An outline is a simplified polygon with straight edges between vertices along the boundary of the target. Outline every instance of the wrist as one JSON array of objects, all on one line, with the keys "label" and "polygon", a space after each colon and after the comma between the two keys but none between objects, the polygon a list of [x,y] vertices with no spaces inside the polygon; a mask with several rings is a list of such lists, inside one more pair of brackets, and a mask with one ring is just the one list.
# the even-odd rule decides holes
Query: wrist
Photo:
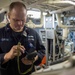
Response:
[{"label": "wrist", "polygon": [[9,53],[6,53],[4,57],[4,60],[7,61],[11,59],[9,55]]}]

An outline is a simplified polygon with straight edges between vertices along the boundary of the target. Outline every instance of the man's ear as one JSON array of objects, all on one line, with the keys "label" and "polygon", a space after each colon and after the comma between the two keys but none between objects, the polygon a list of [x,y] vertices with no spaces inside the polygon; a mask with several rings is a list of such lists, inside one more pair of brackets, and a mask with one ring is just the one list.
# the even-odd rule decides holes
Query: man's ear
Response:
[{"label": "man's ear", "polygon": [[27,14],[25,17],[25,24],[27,21]]},{"label": "man's ear", "polygon": [[7,16],[8,18],[8,22],[10,22],[10,14],[9,12]]},{"label": "man's ear", "polygon": [[8,19],[10,19],[10,13],[8,13]]}]

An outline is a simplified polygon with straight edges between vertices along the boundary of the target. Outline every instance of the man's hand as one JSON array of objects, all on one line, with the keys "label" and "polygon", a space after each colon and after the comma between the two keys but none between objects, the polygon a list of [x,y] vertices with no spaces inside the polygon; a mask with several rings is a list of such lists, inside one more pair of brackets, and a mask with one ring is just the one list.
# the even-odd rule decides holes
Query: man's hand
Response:
[{"label": "man's hand", "polygon": [[22,51],[23,54],[25,49],[24,46],[20,45],[19,50],[17,49],[18,47],[18,45],[14,45],[9,52],[5,54],[4,59],[6,61],[7,61],[14,58],[14,57],[18,55],[18,51],[20,50],[20,56]]},{"label": "man's hand", "polygon": [[28,65],[32,65],[32,63],[34,63],[37,59],[38,61],[38,54],[35,58],[34,56],[34,60],[29,60],[25,57],[21,59],[23,60],[20,60],[24,63],[22,64]]}]

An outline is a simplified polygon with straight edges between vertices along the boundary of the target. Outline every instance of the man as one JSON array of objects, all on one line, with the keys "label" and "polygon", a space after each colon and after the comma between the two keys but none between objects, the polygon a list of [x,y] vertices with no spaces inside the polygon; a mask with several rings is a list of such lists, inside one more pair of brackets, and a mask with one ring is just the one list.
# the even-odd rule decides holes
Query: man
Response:
[{"label": "man", "polygon": [[[8,16],[10,23],[9,23],[4,27],[0,29],[0,69],[1,75],[30,75],[34,70],[35,72],[34,65],[38,65],[40,64],[42,59],[45,54],[45,47],[43,46],[39,36],[36,31],[35,31],[32,29],[25,26],[25,25],[27,14],[26,6],[23,3],[19,2],[15,2],[11,3],[9,7],[9,11]],[[32,54],[29,58],[27,55],[30,55],[28,54],[32,53]],[[35,59],[31,59],[33,55],[33,54],[33,52],[35,56],[33,58]]]}]

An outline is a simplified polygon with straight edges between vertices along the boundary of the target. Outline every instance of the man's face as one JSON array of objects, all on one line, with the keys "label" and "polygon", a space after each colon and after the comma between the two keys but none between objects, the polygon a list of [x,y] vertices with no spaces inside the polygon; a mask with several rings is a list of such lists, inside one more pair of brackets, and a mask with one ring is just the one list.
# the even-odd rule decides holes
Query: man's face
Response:
[{"label": "man's face", "polygon": [[23,30],[24,25],[26,21],[26,19],[27,13],[25,8],[23,7],[24,8],[20,8],[16,7],[18,8],[13,8],[11,12],[9,14],[10,26],[14,31],[19,32]]}]

